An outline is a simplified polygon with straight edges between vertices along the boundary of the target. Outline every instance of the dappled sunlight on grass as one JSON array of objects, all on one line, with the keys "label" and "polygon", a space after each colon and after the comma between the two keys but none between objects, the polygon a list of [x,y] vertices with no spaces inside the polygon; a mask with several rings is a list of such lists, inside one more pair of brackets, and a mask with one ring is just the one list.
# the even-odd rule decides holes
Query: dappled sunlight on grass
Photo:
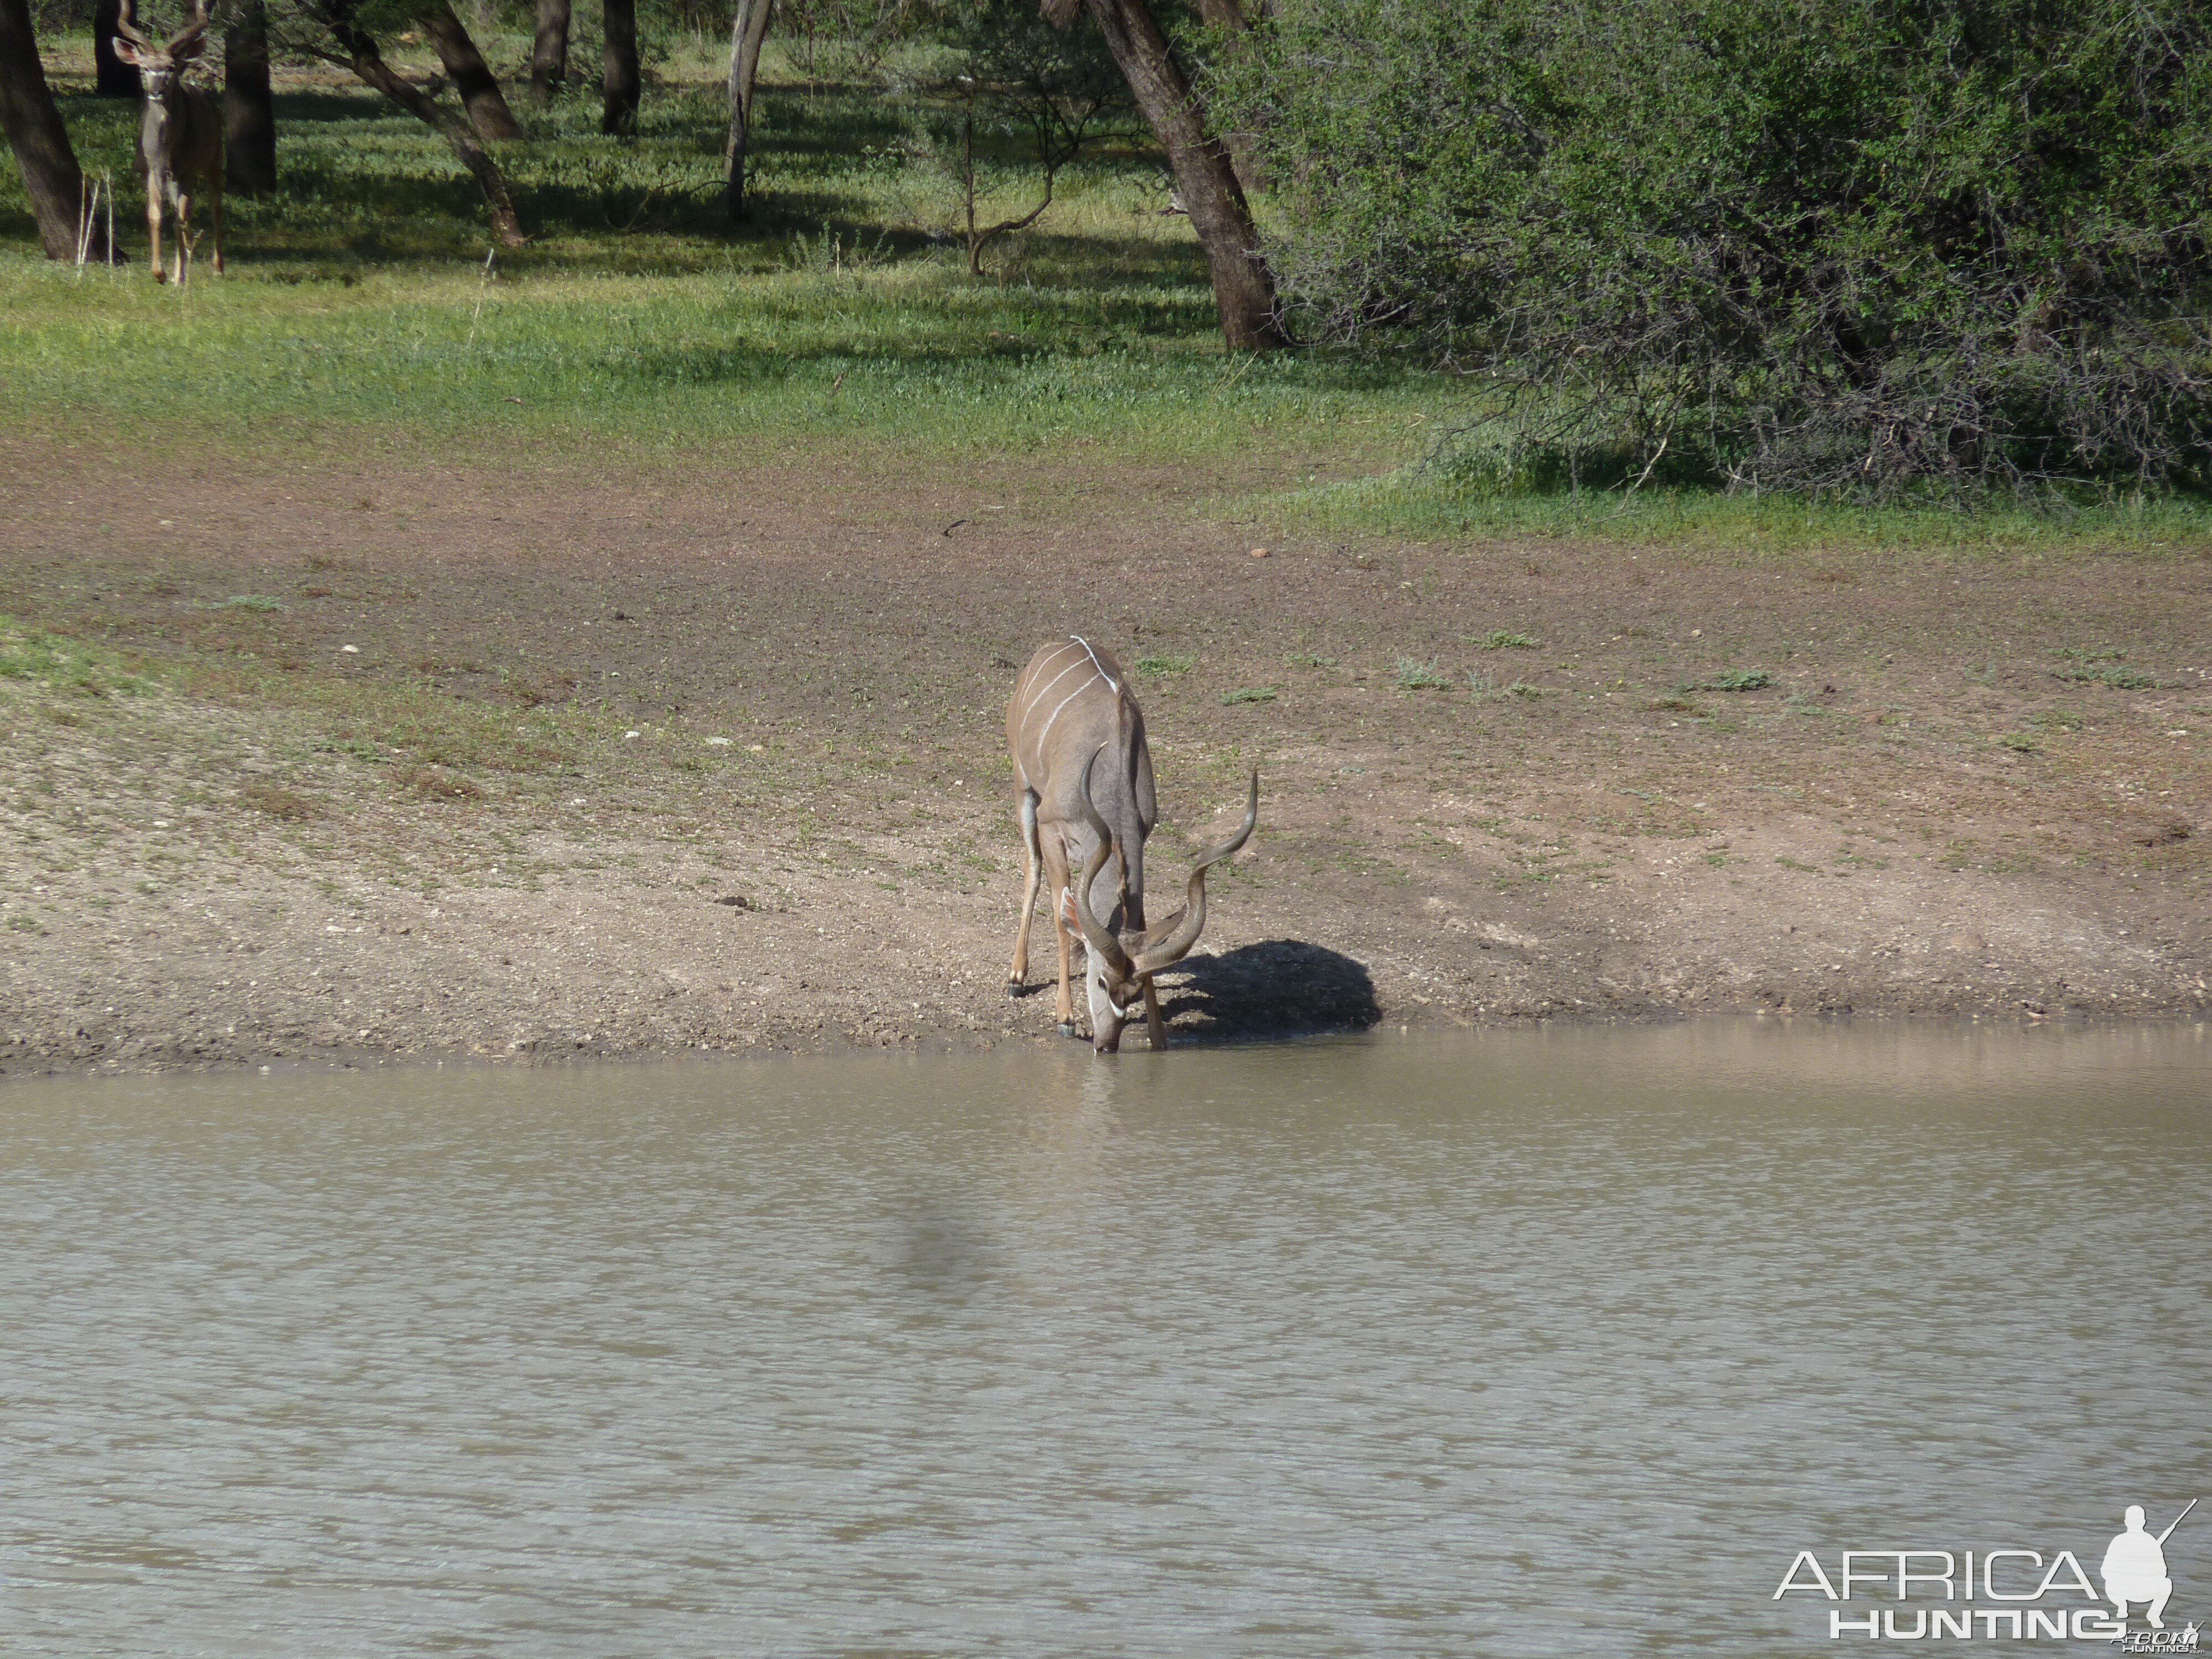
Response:
[{"label": "dappled sunlight on grass", "polygon": [[[74,272],[35,258],[25,236],[0,261],[0,345],[12,398],[53,425],[190,426],[206,441],[281,443],[365,422],[465,453],[523,436],[670,450],[767,431],[800,438],[854,433],[932,450],[1026,451],[1080,439],[1136,459],[1198,460],[1289,441],[1352,468],[1400,459],[1416,407],[1445,388],[1434,376],[1304,355],[1232,360],[1222,348],[1201,260],[1185,220],[1168,215],[1158,157],[1127,137],[1063,172],[1054,207],[1035,230],[994,246],[985,278],[972,277],[951,233],[958,203],[921,99],[772,84],[763,94],[751,220],[734,232],[720,217],[720,88],[686,83],[656,88],[636,141],[601,139],[592,100],[572,96],[532,117],[536,137],[500,150],[533,242],[489,261],[480,198],[434,135],[359,89],[327,76],[279,94],[281,193],[232,204],[228,280],[198,275],[183,295],[153,285],[137,267]],[[65,91],[64,103],[87,168],[114,176],[131,228],[132,109]],[[1035,182],[1006,151],[985,179],[1009,204]]]}]

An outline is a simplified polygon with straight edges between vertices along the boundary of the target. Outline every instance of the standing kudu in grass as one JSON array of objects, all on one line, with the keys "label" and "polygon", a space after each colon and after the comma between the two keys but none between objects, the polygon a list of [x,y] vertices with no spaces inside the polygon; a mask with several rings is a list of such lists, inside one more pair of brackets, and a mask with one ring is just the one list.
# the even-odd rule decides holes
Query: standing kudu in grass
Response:
[{"label": "standing kudu in grass", "polygon": [[[1057,1019],[1064,1034],[1074,1035],[1070,956],[1078,934],[1087,945],[1086,979],[1094,1049],[1115,1052],[1125,1025],[1142,1010],[1153,1049],[1165,1047],[1165,1027],[1152,976],[1183,958],[1195,945],[1206,921],[1205,872],[1245,845],[1256,823],[1257,775],[1253,775],[1245,816],[1237,836],[1202,854],[1188,877],[1185,909],[1155,927],[1146,927],[1144,908],[1143,852],[1158,817],[1153,775],[1142,712],[1111,653],[1071,635],[1039,648],[1018,679],[1008,709],[1007,736],[1021,792],[1018,811],[1027,854],[1022,915],[1009,977],[1009,994],[1018,994],[1026,978],[1030,929],[1041,879],[1048,880],[1059,958]],[[1103,924],[1091,906],[1092,887],[1109,860],[1117,865],[1117,902]]]},{"label": "standing kudu in grass", "polygon": [[167,280],[161,257],[161,228],[165,209],[173,210],[177,246],[174,276],[181,283],[185,274],[191,209],[196,195],[204,190],[210,210],[214,241],[213,271],[223,274],[222,125],[215,100],[206,91],[185,86],[182,76],[204,48],[210,17],[207,0],[198,0],[184,28],[164,46],[156,46],[137,27],[135,0],[124,0],[113,46],[118,58],[137,70],[145,97],[137,163],[146,185],[150,267],[156,281]]}]

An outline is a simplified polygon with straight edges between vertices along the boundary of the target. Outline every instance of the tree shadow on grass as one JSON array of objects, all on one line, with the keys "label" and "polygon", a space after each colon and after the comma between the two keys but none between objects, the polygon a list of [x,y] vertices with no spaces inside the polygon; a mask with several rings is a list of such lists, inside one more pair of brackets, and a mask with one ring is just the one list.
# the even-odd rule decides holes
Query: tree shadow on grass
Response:
[{"label": "tree shadow on grass", "polygon": [[1280,939],[1244,946],[1220,955],[1194,955],[1158,977],[1164,1015],[1175,1024],[1175,1038],[1182,1041],[1234,1042],[1335,1030],[1366,1030],[1380,1022],[1381,1013],[1371,978],[1363,963],[1336,951],[1302,940]]}]

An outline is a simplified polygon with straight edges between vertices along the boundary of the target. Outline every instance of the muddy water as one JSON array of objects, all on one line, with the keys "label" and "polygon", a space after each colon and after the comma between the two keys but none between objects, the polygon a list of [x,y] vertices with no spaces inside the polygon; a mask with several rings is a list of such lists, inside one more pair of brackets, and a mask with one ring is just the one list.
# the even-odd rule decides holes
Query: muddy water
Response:
[{"label": "muddy water", "polygon": [[[2130,1501],[2164,1520],[2211,1484],[2212,1043],[2202,1028],[1997,1033],[1728,1028],[1358,1041],[1095,1060],[1085,1050],[955,1060],[17,1085],[1,1091],[0,1648],[37,1654],[386,1655],[455,1649],[529,1655],[1834,1652],[1820,1598],[1771,1599],[1796,1549],[1909,1547],[2075,1549],[2092,1569]],[[2212,1518],[2168,1544],[2179,1614],[2212,1613]]]}]

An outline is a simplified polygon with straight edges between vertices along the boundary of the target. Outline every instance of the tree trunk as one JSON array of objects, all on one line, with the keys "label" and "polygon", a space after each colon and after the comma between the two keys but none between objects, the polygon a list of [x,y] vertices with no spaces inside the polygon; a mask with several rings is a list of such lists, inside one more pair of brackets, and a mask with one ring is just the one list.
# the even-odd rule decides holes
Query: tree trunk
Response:
[{"label": "tree trunk", "polygon": [[1189,220],[1206,257],[1224,338],[1232,349],[1251,349],[1281,347],[1291,343],[1278,316],[1273,282],[1259,252],[1259,236],[1224,146],[1206,131],[1200,110],[1146,0],[1088,0],[1088,5],[1139,107],[1167,153]]},{"label": "tree trunk", "polygon": [[513,114],[495,77],[468,32],[449,3],[441,3],[421,13],[423,27],[477,134],[489,143],[524,137],[523,130]]},{"label": "tree trunk", "polygon": [[531,64],[531,86],[532,100],[541,107],[550,103],[565,83],[571,15],[571,0],[538,0],[533,46]]},{"label": "tree trunk", "polygon": [[604,108],[602,134],[624,136],[635,134],[641,97],[641,75],[638,54],[635,0],[603,0],[604,45],[603,73]]},{"label": "tree trunk", "polygon": [[[74,259],[84,197],[82,176],[46,79],[26,0],[0,0],[0,125],[13,149],[31,203],[44,251],[49,258]],[[92,257],[107,258],[104,233],[95,228]]]},{"label": "tree trunk", "polygon": [[100,97],[134,100],[140,99],[143,89],[137,70],[125,63],[115,54],[113,44],[121,15],[121,0],[100,0],[94,9],[93,23],[96,94]]},{"label": "tree trunk", "polygon": [[[477,182],[486,199],[494,232],[507,247],[521,246],[528,240],[512,203],[502,173],[466,120],[439,105],[419,88],[392,69],[383,58],[374,37],[352,21],[349,3],[323,13],[356,77],[437,131]],[[0,4],[21,3],[21,0],[0,0]]]},{"label": "tree trunk", "polygon": [[[1255,3],[1248,9],[1246,0],[1197,0],[1202,21],[1223,32],[1229,52],[1240,56],[1250,49],[1247,33],[1253,15],[1264,15],[1264,8]],[[1267,183],[1252,134],[1232,131],[1222,136],[1239,185],[1247,192],[1266,188]]]},{"label": "tree trunk", "polygon": [[732,20],[731,61],[728,75],[728,123],[725,149],[726,184],[724,204],[726,216],[732,224],[743,220],[750,127],[758,61],[771,13],[771,0],[736,0]]},{"label": "tree trunk", "polygon": [[222,106],[226,142],[225,184],[227,192],[265,197],[276,188],[276,146],[265,0],[246,0],[225,32],[225,81]]}]

